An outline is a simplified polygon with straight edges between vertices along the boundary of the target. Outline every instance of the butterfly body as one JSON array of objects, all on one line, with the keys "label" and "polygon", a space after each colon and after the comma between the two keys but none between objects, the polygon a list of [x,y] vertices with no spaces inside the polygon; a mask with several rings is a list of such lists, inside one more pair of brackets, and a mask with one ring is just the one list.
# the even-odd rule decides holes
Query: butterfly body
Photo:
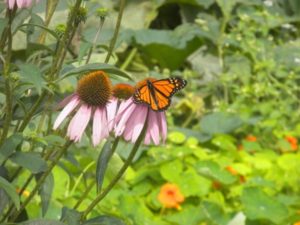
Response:
[{"label": "butterfly body", "polygon": [[147,79],[140,84],[138,86],[134,94],[133,98],[135,103],[140,104],[146,104],[150,106],[152,110],[157,111],[162,111],[167,109],[170,105],[171,101],[171,97],[178,91],[185,87],[187,83],[186,81],[182,79],[177,77],[172,77],[174,78],[169,78],[165,79],[157,80],[151,78]]}]

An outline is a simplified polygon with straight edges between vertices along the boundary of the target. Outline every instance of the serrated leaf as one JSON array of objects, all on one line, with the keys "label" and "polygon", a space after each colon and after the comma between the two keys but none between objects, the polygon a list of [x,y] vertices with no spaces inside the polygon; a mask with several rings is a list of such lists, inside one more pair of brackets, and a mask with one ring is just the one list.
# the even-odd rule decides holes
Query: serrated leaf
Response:
[{"label": "serrated leaf", "polygon": [[16,148],[21,142],[23,138],[21,134],[16,133],[16,134],[11,135],[10,137],[6,139],[2,146],[0,148],[0,164],[1,164],[14,152]]},{"label": "serrated leaf", "polygon": [[17,209],[21,208],[20,207],[20,202],[19,197],[16,191],[16,188],[10,183],[5,179],[1,177],[0,178],[0,188],[2,188],[10,198],[13,202]]},{"label": "serrated leaf", "polygon": [[38,93],[41,94],[42,88],[46,88],[46,84],[43,78],[42,72],[41,71],[36,65],[32,64],[24,64],[19,66],[20,68],[20,74],[22,78],[22,81],[25,83],[33,85],[33,87],[35,87]]},{"label": "serrated leaf", "polygon": [[37,153],[31,152],[15,152],[10,158],[11,161],[29,170],[33,173],[37,173],[45,171],[47,168],[47,164],[43,158]]}]

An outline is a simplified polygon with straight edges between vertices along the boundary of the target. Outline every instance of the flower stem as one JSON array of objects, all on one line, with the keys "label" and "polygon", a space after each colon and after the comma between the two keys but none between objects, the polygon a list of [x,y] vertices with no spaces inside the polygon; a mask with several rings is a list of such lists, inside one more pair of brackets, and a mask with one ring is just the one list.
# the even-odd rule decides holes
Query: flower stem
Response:
[{"label": "flower stem", "polygon": [[8,133],[9,129],[12,118],[12,109],[13,93],[10,80],[10,63],[12,51],[12,33],[11,28],[13,17],[13,12],[9,9],[7,13],[9,22],[8,20],[7,33],[7,42],[8,42],[6,55],[3,68],[3,75],[5,86],[6,106],[5,110],[6,112],[1,136],[0,141],[0,147],[8,135]]},{"label": "flower stem", "polygon": [[68,140],[62,148],[58,151],[57,155],[53,160],[46,171],[43,174],[39,179],[36,184],[34,189],[33,189],[28,197],[23,203],[18,211],[12,215],[11,221],[15,221],[28,204],[30,202],[41,187],[41,186],[47,177],[63,155],[65,154],[72,143],[73,142]]},{"label": "flower stem", "polygon": [[23,121],[18,129],[18,132],[22,132],[26,127],[30,121],[32,117],[40,105],[43,101],[46,96],[47,96],[47,92],[44,90],[35,103],[31,108],[30,110],[25,116],[23,120]]},{"label": "flower stem", "polygon": [[[89,193],[92,189],[95,184],[96,184],[95,180],[94,178],[93,182],[91,182],[90,186],[88,186],[86,190],[77,202],[73,208],[73,209],[77,209]],[[118,145],[120,138],[121,137],[117,137],[114,141],[114,142],[111,149],[111,156],[113,155]],[[101,188],[99,191],[100,194],[101,190]]]},{"label": "flower stem", "polygon": [[82,222],[86,217],[101,200],[109,193],[123,175],[132,162],[144,138],[145,133],[146,129],[146,125],[145,124],[143,130],[141,133],[133,147],[127,159],[117,174],[103,191],[96,196],[96,197],[88,207],[82,214],[81,217]]},{"label": "flower stem", "polygon": [[121,66],[120,68],[121,70],[125,70],[131,62],[134,57],[135,56],[137,52],[137,48],[133,48],[130,52],[128,56],[124,62]]},{"label": "flower stem", "polygon": [[100,19],[100,23],[96,34],[94,38],[93,43],[90,49],[89,50],[86,61],[86,64],[88,64],[90,60],[94,47],[95,49],[96,43],[98,39],[104,23],[105,19],[106,18],[102,17]]},{"label": "flower stem", "polygon": [[124,9],[125,7],[126,0],[120,0],[120,8],[119,12],[115,29],[112,40],[111,40],[107,56],[106,55],[105,63],[108,63],[114,49],[118,35],[120,28],[122,18]]}]

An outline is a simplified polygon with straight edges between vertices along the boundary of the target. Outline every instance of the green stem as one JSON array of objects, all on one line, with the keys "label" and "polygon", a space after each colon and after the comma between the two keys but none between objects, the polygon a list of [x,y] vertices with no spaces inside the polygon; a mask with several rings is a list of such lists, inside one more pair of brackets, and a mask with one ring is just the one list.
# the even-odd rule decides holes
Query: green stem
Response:
[{"label": "green stem", "polygon": [[120,0],[120,8],[119,12],[115,29],[112,40],[111,40],[107,56],[106,55],[105,63],[108,63],[114,49],[118,35],[120,28],[122,18],[124,9],[125,7],[126,0]]},{"label": "green stem", "polygon": [[74,25],[74,22],[77,16],[78,9],[79,9],[82,2],[82,0],[76,0],[75,4],[73,7],[66,25],[66,29],[61,41],[60,41],[57,49],[56,54],[53,60],[52,66],[49,79],[52,80],[61,68],[63,62],[66,54],[65,54],[68,44],[72,41],[70,40],[72,35],[69,34],[74,33],[74,30],[76,30],[76,27],[72,26]]},{"label": "green stem", "polygon": [[137,48],[133,48],[124,62],[121,66],[120,68],[121,70],[125,70],[131,62],[134,57],[135,56],[137,52]]},{"label": "green stem", "polygon": [[30,110],[25,116],[23,120],[23,121],[18,129],[18,133],[19,132],[25,131],[24,130],[28,124],[38,108],[41,104],[46,96],[47,96],[47,92],[44,90],[35,103],[31,108]]},{"label": "green stem", "polygon": [[[95,179],[93,181],[83,194],[79,199],[73,208],[73,209],[77,209],[89,193],[92,189],[95,184],[96,184]],[[117,137],[114,142],[112,146],[111,152],[111,156],[113,155],[118,145],[120,138],[121,137]],[[98,191],[101,192],[101,189]]]},{"label": "green stem", "polygon": [[10,78],[10,65],[12,50],[12,35],[11,28],[13,17],[13,12],[9,10],[8,9],[8,14],[9,20],[7,30],[7,40],[8,44],[7,47],[7,51],[3,68],[3,72],[5,81],[5,86],[6,106],[6,110],[5,118],[3,126],[2,133],[0,140],[0,147],[8,135],[13,112],[12,111],[12,106],[13,96]]},{"label": "green stem", "polygon": [[15,221],[28,204],[33,198],[37,192],[38,192],[42,185],[45,180],[51,172],[53,168],[57,165],[58,162],[64,154],[65,154],[72,143],[73,142],[68,140],[65,144],[60,150],[57,155],[51,163],[48,168],[39,179],[36,184],[34,189],[33,189],[28,197],[23,203],[18,211],[12,215],[12,217],[11,221]]},{"label": "green stem", "polygon": [[[49,26],[51,20],[56,8],[58,4],[59,0],[47,0],[46,8],[46,12],[44,26],[47,27]],[[38,43],[43,44],[45,41],[47,33],[46,31],[43,31],[39,37],[38,42]]]},{"label": "green stem", "polygon": [[144,138],[145,133],[146,129],[146,125],[145,124],[143,130],[141,133],[133,147],[127,159],[117,174],[111,181],[108,185],[102,192],[98,194],[94,200],[92,202],[82,214],[81,218],[82,222],[86,217],[101,200],[109,193],[123,175],[132,162]]},{"label": "green stem", "polygon": [[106,18],[102,17],[100,19],[100,23],[96,34],[94,38],[93,43],[90,49],[89,50],[86,61],[86,64],[88,64],[90,60],[94,47],[95,49],[96,43],[98,39],[104,23],[105,19]]}]

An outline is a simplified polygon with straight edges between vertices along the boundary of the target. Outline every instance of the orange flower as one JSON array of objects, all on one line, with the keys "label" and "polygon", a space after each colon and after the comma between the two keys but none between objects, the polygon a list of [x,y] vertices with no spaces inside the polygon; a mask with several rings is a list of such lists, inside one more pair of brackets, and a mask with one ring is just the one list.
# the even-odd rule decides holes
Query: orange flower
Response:
[{"label": "orange flower", "polygon": [[257,140],[256,136],[250,135],[248,135],[245,139],[250,142],[256,142]]},{"label": "orange flower", "polygon": [[181,204],[184,200],[184,196],[181,193],[177,185],[169,183],[166,183],[161,187],[160,192],[158,195],[158,199],[161,204],[166,208],[173,208],[180,209],[180,202]]},{"label": "orange flower", "polygon": [[292,136],[288,136],[284,139],[289,142],[292,150],[297,150],[298,148],[298,142],[297,138],[296,138]]},{"label": "orange flower", "polygon": [[238,175],[238,173],[233,167],[229,166],[225,167],[225,169],[233,175]]},{"label": "orange flower", "polygon": [[[30,192],[26,190],[25,189],[22,193],[22,194],[24,197],[28,197],[30,194]],[[16,191],[19,195],[21,191],[21,189],[19,188],[17,188]]]},{"label": "orange flower", "polygon": [[298,221],[293,224],[294,225],[300,225],[300,221]]},{"label": "orange flower", "polygon": [[213,181],[212,186],[214,189],[218,190],[222,188],[222,184],[221,183],[217,181]]}]

